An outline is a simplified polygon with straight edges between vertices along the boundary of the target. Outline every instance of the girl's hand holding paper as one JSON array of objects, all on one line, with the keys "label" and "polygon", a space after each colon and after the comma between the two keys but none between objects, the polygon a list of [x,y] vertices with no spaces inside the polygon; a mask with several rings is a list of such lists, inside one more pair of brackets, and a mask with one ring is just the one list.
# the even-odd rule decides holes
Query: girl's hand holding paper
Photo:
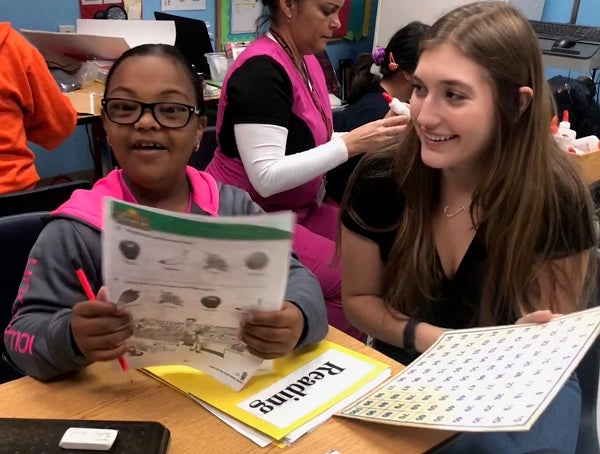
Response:
[{"label": "girl's hand holding paper", "polygon": [[107,301],[105,291],[102,287],[97,295],[97,299],[93,301],[83,301],[74,305],[71,314],[70,324],[72,336],[76,346],[89,361],[105,361],[117,359],[126,353],[128,347],[124,341],[134,333],[130,315],[126,312],[122,306]]},{"label": "girl's hand holding paper", "polygon": [[264,359],[272,359],[284,356],[295,348],[303,332],[304,326],[304,316],[298,307],[292,303],[284,301],[281,309],[277,311],[256,311],[249,313],[242,319],[240,337],[247,345],[248,351],[257,356]]}]

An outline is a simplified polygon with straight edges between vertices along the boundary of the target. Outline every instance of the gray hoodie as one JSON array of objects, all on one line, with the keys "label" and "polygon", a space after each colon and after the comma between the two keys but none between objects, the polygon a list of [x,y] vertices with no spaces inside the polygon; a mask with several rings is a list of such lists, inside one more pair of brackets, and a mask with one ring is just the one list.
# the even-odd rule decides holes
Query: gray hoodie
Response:
[{"label": "gray hoodie", "polygon": [[[118,171],[114,171],[88,191],[80,190],[75,192],[70,200],[57,210],[41,233],[31,252],[18,295],[13,307],[13,317],[4,334],[4,340],[10,360],[26,374],[42,380],[47,380],[80,370],[90,363],[79,351],[73,340],[70,328],[70,316],[72,308],[76,303],[87,299],[75,274],[76,268],[82,268],[95,294],[103,284],[102,278],[100,220],[103,195],[111,195],[122,200],[131,199]],[[324,300],[318,281],[292,254],[290,261],[287,287],[284,298],[297,306],[304,315],[304,329],[297,347],[317,342],[325,337],[328,327]],[[243,190],[214,182],[209,175],[188,169],[188,178],[194,190],[194,198],[191,211],[200,215],[250,215],[262,212]]]}]

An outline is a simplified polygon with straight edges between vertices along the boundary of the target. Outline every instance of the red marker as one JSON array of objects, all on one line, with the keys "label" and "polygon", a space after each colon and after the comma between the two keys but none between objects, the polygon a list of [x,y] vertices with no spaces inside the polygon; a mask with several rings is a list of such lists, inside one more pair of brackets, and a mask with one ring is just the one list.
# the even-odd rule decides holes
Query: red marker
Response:
[{"label": "red marker", "polygon": [[[84,292],[87,298],[91,301],[95,301],[96,299],[91,287],[84,272],[80,267],[75,272],[77,277]],[[122,356],[117,359],[123,372],[128,371],[128,366],[125,358]]]}]

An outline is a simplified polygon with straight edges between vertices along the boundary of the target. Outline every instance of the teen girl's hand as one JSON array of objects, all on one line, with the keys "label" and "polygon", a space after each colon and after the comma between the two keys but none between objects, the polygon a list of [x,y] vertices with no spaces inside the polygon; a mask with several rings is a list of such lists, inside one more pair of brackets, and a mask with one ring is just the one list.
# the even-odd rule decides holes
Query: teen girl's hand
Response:
[{"label": "teen girl's hand", "polygon": [[515,324],[538,323],[546,323],[554,319],[563,315],[564,314],[553,313],[549,310],[539,310],[527,314],[516,321]]},{"label": "teen girl's hand", "polygon": [[284,356],[295,348],[302,334],[304,326],[304,316],[298,307],[292,303],[284,301],[281,309],[276,311],[254,311],[246,314],[241,323],[240,339],[246,343],[249,352],[263,359],[272,359]]},{"label": "teen girl's hand", "polygon": [[410,121],[407,117],[394,115],[395,116],[388,117],[368,123],[352,130],[342,136],[347,148],[349,157],[370,151],[382,151],[398,147],[404,138],[409,127]]},{"label": "teen girl's hand", "polygon": [[104,287],[99,290],[96,301],[83,301],[74,305],[71,313],[70,320],[71,333],[76,345],[84,356],[90,361],[106,361],[116,359],[125,354],[128,348],[124,341],[133,334],[132,318],[122,306],[107,301]]}]

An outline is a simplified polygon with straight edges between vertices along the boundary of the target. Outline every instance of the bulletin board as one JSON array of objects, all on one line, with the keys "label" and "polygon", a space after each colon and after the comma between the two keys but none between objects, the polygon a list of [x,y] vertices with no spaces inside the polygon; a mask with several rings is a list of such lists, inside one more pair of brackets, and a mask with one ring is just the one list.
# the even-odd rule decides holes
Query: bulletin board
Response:
[{"label": "bulletin board", "polygon": [[[216,5],[216,21],[217,25],[216,32],[216,49],[221,50],[223,45],[228,42],[243,41],[250,41],[256,38],[256,19],[264,14],[269,13],[260,0],[217,0]],[[334,34],[334,38],[342,38],[354,41],[358,41],[369,34],[368,25],[373,0],[346,0],[339,14],[342,25]],[[393,0],[395,4],[398,0]]]},{"label": "bulletin board", "polygon": [[122,0],[79,0],[80,14],[81,19],[93,19],[96,13],[100,11],[104,11],[111,6],[119,6],[123,8],[124,4]]},{"label": "bulletin board", "polygon": [[220,51],[225,43],[230,42],[249,41],[253,40],[257,37],[256,30],[256,19],[263,14],[263,6],[261,0],[219,0],[215,2],[216,4],[216,50]]}]

